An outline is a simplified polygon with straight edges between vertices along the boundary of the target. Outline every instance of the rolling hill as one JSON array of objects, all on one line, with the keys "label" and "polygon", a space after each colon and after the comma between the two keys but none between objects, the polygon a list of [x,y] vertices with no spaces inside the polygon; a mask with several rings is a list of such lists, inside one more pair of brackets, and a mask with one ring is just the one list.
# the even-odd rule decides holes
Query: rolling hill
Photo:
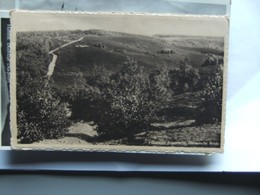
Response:
[{"label": "rolling hill", "polygon": [[82,74],[86,73],[95,66],[103,66],[111,72],[116,72],[121,66],[125,64],[126,59],[129,57],[137,61],[141,65],[143,66],[145,71],[149,71],[162,68],[162,66],[168,69],[177,69],[182,60],[187,59],[194,68],[201,69],[201,66],[208,57],[208,53],[219,55],[223,55],[223,38],[217,38],[194,37],[172,36],[162,36],[158,35],[149,37],[147,36],[99,30],[90,30],[84,31],[84,35],[82,41],[72,44],[57,51],[55,53],[58,57],[53,77],[56,82],[69,84],[74,74],[81,72]]}]

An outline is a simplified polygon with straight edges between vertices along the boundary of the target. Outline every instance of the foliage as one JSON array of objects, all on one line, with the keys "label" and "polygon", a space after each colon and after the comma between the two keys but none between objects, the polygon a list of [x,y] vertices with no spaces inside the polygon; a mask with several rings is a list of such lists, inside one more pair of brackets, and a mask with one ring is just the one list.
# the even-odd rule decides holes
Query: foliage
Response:
[{"label": "foliage", "polygon": [[167,99],[170,95],[165,86],[167,82],[164,73],[159,73],[152,75],[145,73],[142,66],[138,65],[138,63],[132,59],[128,59],[119,72],[115,74],[111,75],[110,87],[102,91],[102,96],[106,106],[100,108],[102,111],[99,120],[96,122],[99,126],[99,132],[106,137],[119,137],[124,136],[130,138],[136,133],[148,129],[151,122],[155,117],[158,111],[167,105]]},{"label": "foliage", "polygon": [[60,96],[70,104],[71,114],[71,119],[77,121],[81,120],[86,121],[93,121],[98,124],[98,131],[102,138],[131,137],[136,133],[149,128],[151,121],[155,119],[158,112],[162,109],[168,106],[172,95],[171,91],[169,87],[170,81],[168,75],[168,71],[164,69],[160,71],[157,70],[150,73],[144,72],[142,66],[132,59],[128,58],[124,64],[122,64],[121,69],[113,74],[105,68],[100,66],[96,66],[84,76],[86,78],[78,77],[79,81],[77,86],[70,87]]},{"label": "foliage", "polygon": [[101,94],[100,90],[96,87],[85,85],[85,87],[80,89],[74,89],[70,90],[71,94],[71,99],[67,99],[70,104],[71,114],[71,119],[75,121],[82,121],[80,120],[87,121],[96,121],[99,116],[99,114],[102,109],[102,101]]},{"label": "foliage", "polygon": [[61,103],[59,99],[54,97],[52,89],[48,82],[48,81],[38,81],[31,81],[23,91],[18,90],[18,99],[17,103],[18,105],[17,109],[18,125],[18,138],[21,143],[30,143],[44,139],[53,139],[62,137],[66,133],[66,129],[70,123],[67,119],[67,113],[66,104]]},{"label": "foliage", "polygon": [[168,107],[169,102],[170,102],[173,95],[173,92],[170,87],[171,80],[170,79],[168,70],[165,68],[160,69],[162,70],[156,70],[150,73],[149,76],[149,84],[148,88],[149,98],[152,100],[156,110],[161,109]]},{"label": "foliage", "polygon": [[110,80],[111,72],[110,72],[103,66],[94,65],[93,69],[87,73],[86,77],[85,75],[86,82],[88,85],[99,88],[101,90],[103,90],[110,86]]},{"label": "foliage", "polygon": [[199,76],[198,70],[194,69],[190,64],[187,58],[180,63],[179,69],[172,70],[169,72],[171,79],[171,84],[170,82],[171,89],[176,93],[180,93],[178,94],[184,93],[190,91],[194,91],[198,89],[198,85],[200,78],[200,74]]},{"label": "foliage", "polygon": [[44,36],[39,39],[35,37],[30,38],[26,36],[24,37],[18,34],[17,43],[17,117],[18,133],[17,137],[21,143],[30,143],[44,139],[51,139],[58,138],[64,135],[69,124],[67,117],[67,105],[61,102],[57,96],[54,89],[53,84],[50,80],[46,78],[47,66],[50,60],[48,53],[49,48],[38,46],[45,43]]},{"label": "foliage", "polygon": [[200,92],[201,103],[198,109],[198,113],[196,121],[198,124],[205,123],[217,123],[221,122],[222,99],[223,79],[223,70],[222,66],[216,66],[213,71],[209,75],[206,81],[205,80],[204,89]]},{"label": "foliage", "polygon": [[107,73],[105,68],[96,66],[90,71],[84,75],[80,73],[77,74],[73,84],[64,89],[58,89],[59,93],[59,97],[61,98],[63,102],[67,102],[71,111],[71,115],[70,119],[77,121],[97,121],[105,105],[104,101],[104,97],[101,96],[105,94],[104,91],[108,89],[110,80],[109,73]]},{"label": "foliage", "polygon": [[[222,71],[219,64],[223,62],[222,56],[217,59],[213,54],[207,62],[211,67],[202,65],[199,69],[205,71],[199,73],[197,69],[192,66],[188,59],[181,61],[177,69],[175,62],[166,68],[149,60],[145,60],[146,64],[137,58],[140,63],[128,57],[124,63],[125,56],[132,54],[126,53],[127,49],[119,52],[109,52],[99,49],[103,44],[97,45],[86,39],[82,40],[91,47],[82,49],[76,54],[89,55],[94,58],[89,60],[79,58],[66,62],[62,62],[63,56],[59,58],[61,66],[57,67],[56,71],[60,73],[60,77],[53,75],[54,81],[46,77],[48,66],[51,60],[50,50],[56,48],[65,43],[86,35],[102,35],[102,31],[94,30],[88,31],[81,31],[29,32],[17,34],[17,104],[18,138],[21,143],[30,143],[44,139],[50,139],[62,137],[66,132],[70,121],[95,121],[100,139],[107,139],[128,138],[128,144],[136,134],[150,129],[151,123],[167,118],[173,113],[177,115],[169,120],[183,117],[179,111],[183,111],[186,118],[188,112],[195,111],[199,101],[196,94],[200,93],[200,103],[196,117],[197,124],[212,123],[219,123],[221,119],[222,93]],[[174,50],[161,50],[161,54],[174,54]],[[65,56],[72,53],[70,49],[61,52]],[[95,48],[91,50],[93,43]],[[67,82],[62,86],[63,81]]]}]

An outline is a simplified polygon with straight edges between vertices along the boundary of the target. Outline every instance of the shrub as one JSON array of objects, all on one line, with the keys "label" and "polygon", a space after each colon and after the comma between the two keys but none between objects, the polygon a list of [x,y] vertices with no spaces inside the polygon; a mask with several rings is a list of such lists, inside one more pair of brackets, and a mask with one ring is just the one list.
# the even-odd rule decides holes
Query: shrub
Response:
[{"label": "shrub", "polygon": [[16,69],[17,75],[17,112],[18,138],[21,143],[30,143],[47,138],[48,139],[58,138],[64,135],[69,124],[67,117],[67,105],[61,102],[60,98],[57,95],[53,85],[52,81],[46,78],[48,64],[51,62],[51,55],[48,54],[49,50],[54,46],[50,41],[49,32],[31,32],[29,33],[17,32],[17,43],[16,47],[17,55],[17,65]]},{"label": "shrub", "polygon": [[54,93],[48,82],[38,81],[39,82],[33,81],[21,92],[19,89],[18,93],[17,106],[18,134],[18,138],[21,143],[30,143],[41,140],[46,139],[54,139],[62,137],[66,133],[69,122],[67,118],[67,104],[61,103],[59,99],[54,97]]},{"label": "shrub", "polygon": [[101,107],[100,117],[97,122],[99,127],[98,130],[101,135],[106,138],[125,137],[131,139],[137,133],[148,129],[152,120],[156,117],[157,112],[166,104],[165,99],[170,96],[165,94],[169,92],[164,86],[165,82],[163,73],[158,73],[154,75],[150,75],[143,71],[143,67],[139,65],[133,59],[128,59],[119,72],[115,74],[111,75],[110,87],[102,91],[104,100],[104,107]]},{"label": "shrub", "polygon": [[89,85],[94,87],[98,87],[101,91],[102,90],[105,88],[109,87],[110,82],[110,78],[111,74],[104,66],[100,66],[96,65],[92,68],[92,70],[87,73],[86,77],[86,81],[85,83]]},{"label": "shrub", "polygon": [[189,62],[187,58],[180,63],[179,69],[173,70],[172,70],[169,72],[171,80],[170,86],[172,90],[176,93],[184,93],[188,91],[193,91],[197,90],[198,87],[198,83],[200,79],[200,76],[198,70],[192,67]]},{"label": "shrub", "polygon": [[96,121],[99,116],[99,114],[102,109],[102,101],[101,94],[100,90],[96,87],[85,85],[85,88],[76,90],[74,93],[73,98],[69,100],[71,107],[71,119],[77,121],[82,121],[80,120],[87,121]]},{"label": "shrub", "polygon": [[221,122],[222,99],[223,79],[223,68],[220,66],[216,67],[215,67],[213,71],[209,75],[204,85],[204,89],[201,91],[200,95],[201,101],[200,105],[198,109],[198,113],[196,121],[198,124],[205,123],[217,123]]},{"label": "shrub", "polygon": [[101,96],[104,96],[105,92],[109,87],[110,80],[109,75],[104,67],[100,66],[96,66],[85,75],[81,74],[77,74],[77,78],[72,85],[68,86],[67,88],[62,90],[58,90],[59,92],[58,96],[62,99],[63,102],[68,102],[70,111],[71,111],[71,115],[70,119],[77,121],[97,121],[100,117],[101,113],[105,106],[103,102],[104,102],[104,98]]}]

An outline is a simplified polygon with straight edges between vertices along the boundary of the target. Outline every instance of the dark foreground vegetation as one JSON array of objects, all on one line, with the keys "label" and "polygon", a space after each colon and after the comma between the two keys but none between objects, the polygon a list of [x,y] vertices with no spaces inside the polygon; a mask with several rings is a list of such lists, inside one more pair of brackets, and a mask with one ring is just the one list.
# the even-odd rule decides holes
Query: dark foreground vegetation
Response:
[{"label": "dark foreground vegetation", "polygon": [[[210,130],[211,126],[219,129],[217,135],[213,140],[215,145],[205,144],[204,147],[219,147],[220,139],[221,110],[222,106],[223,66],[223,53],[205,53],[207,50],[200,47],[196,54],[196,48],[192,50],[193,55],[203,55],[201,62],[196,61],[197,66],[193,66],[193,60],[187,56],[177,60],[173,67],[165,63],[173,59],[178,51],[177,45],[172,49],[158,49],[143,51],[143,54],[137,55],[134,51],[137,47],[131,46],[131,50],[123,45],[124,50],[115,47],[111,49],[111,45],[93,41],[108,36],[120,44],[129,39],[129,35],[96,31],[74,31],[70,32],[59,31],[55,32],[29,32],[17,34],[17,104],[18,138],[20,143],[31,143],[46,139],[56,139],[66,136],[69,127],[76,122],[94,122],[98,136],[93,139],[95,143],[106,143],[111,144],[113,140],[120,140],[114,144],[157,145],[167,145],[167,143],[161,143],[157,136],[157,141],[151,141],[153,132],[158,131],[157,135],[169,136],[169,140],[178,141],[178,136],[171,134],[174,130],[171,126],[167,128],[165,124],[181,121],[188,121],[194,121],[187,125],[197,128],[194,132],[188,131],[187,139],[184,144],[179,142],[176,146],[197,146],[196,140],[202,142],[198,129],[202,129],[205,134],[205,126]],[[81,46],[79,43],[57,52],[58,57],[57,66],[52,77],[46,77],[48,66],[52,57],[48,52],[65,43],[91,34],[95,36],[90,42],[82,41]],[[93,53],[92,57],[99,53],[108,58],[107,63],[115,63],[115,66],[105,64],[105,60],[101,62],[91,61],[82,60],[80,56],[73,58],[73,55],[78,55],[85,50]],[[150,55],[158,56],[163,59],[164,64],[156,64],[150,59],[153,68],[149,68],[148,60],[141,60]],[[149,42],[158,41],[157,46],[166,41],[159,38],[154,38]],[[183,127],[180,122],[176,124],[178,128]],[[65,58],[64,54],[71,55],[69,58]],[[113,57],[118,56],[117,60],[113,62]],[[187,141],[192,141],[189,145]],[[74,49],[77,53],[73,54]]]}]

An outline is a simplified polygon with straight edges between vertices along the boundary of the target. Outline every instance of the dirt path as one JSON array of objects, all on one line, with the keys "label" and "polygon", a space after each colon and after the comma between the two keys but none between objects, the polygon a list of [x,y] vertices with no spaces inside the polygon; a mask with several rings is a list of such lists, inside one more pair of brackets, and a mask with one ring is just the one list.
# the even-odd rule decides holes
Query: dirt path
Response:
[{"label": "dirt path", "polygon": [[55,49],[50,51],[49,54],[51,54],[53,56],[52,60],[49,65],[48,68],[47,77],[51,77],[54,71],[55,65],[56,67],[57,55],[53,53],[57,51],[60,49],[72,44],[80,41],[83,40],[84,37],[82,37],[78,39],[65,44]]},{"label": "dirt path", "polygon": [[[192,125],[193,120],[187,120],[177,124],[173,122],[172,123],[158,124],[153,124],[157,127],[155,129],[147,132],[143,132],[136,135],[135,134],[135,138],[137,145],[141,144],[142,145],[165,146],[188,147],[220,147],[220,134],[221,126],[216,124],[211,124],[207,125],[197,126]],[[78,123],[73,123],[65,137],[58,139],[46,139],[37,143],[44,144],[50,144],[57,145],[55,144],[76,145],[90,145],[97,144],[95,139],[98,135],[97,131],[95,130],[97,126],[90,122],[89,123],[83,122],[76,122]],[[118,139],[106,141],[98,143],[100,145],[127,145],[127,141],[126,137],[121,139]]]},{"label": "dirt path", "polygon": [[95,131],[96,126],[90,122],[91,123],[77,122],[75,123],[74,123],[69,127],[68,132],[65,136],[65,137],[58,139],[46,139],[39,142],[37,143],[42,144],[59,144],[74,145],[72,144],[92,145],[92,139],[99,134]]}]

